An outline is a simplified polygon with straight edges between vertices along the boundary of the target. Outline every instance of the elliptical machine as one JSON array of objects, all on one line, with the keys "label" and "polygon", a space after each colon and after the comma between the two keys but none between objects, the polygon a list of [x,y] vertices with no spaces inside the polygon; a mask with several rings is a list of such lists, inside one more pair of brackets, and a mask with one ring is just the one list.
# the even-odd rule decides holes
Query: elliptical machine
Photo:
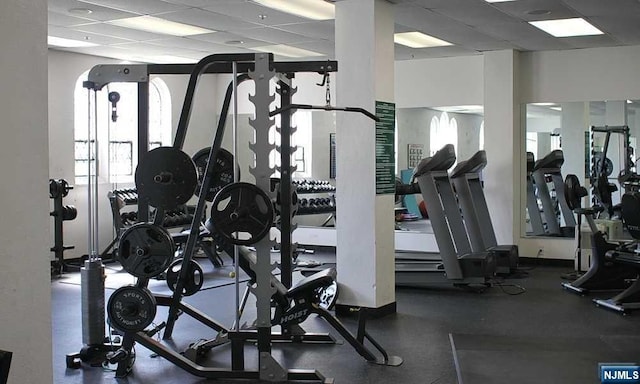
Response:
[{"label": "elliptical machine", "polygon": [[592,291],[618,290],[625,289],[628,285],[627,281],[636,277],[638,273],[625,266],[612,261],[607,255],[610,251],[614,251],[620,246],[607,241],[605,232],[599,231],[594,220],[594,215],[606,209],[600,205],[588,208],[581,208],[581,199],[588,195],[587,189],[580,185],[579,178],[575,175],[571,174],[566,177],[564,184],[565,199],[570,209],[577,214],[578,229],[581,225],[581,218],[583,214],[591,230],[591,237],[592,257],[591,264],[587,272],[573,282],[561,284],[568,291],[584,295]]}]

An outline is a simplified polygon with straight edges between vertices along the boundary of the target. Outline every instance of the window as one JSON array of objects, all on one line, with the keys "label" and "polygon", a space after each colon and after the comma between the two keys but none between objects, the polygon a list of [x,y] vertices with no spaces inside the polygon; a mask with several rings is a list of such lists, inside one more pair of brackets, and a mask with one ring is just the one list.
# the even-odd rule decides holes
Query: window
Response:
[{"label": "window", "polygon": [[480,126],[479,133],[479,150],[484,150],[485,137],[484,122],[485,121],[482,121]]},{"label": "window", "polygon": [[445,145],[448,144],[453,144],[457,154],[458,137],[457,130],[457,122],[455,118],[450,118],[446,112],[442,112],[439,118],[435,116],[432,118],[430,126],[430,154],[431,156]]},{"label": "window", "polygon": [[[312,178],[312,115],[311,111],[298,111],[292,115],[291,122],[292,127],[297,127],[297,129],[293,134],[291,140],[291,146],[298,146],[298,150],[292,153],[292,165],[297,165],[297,170],[291,177],[298,178]],[[280,126],[280,116],[276,115],[275,126],[271,127],[269,134],[269,138],[270,142],[274,143],[279,147],[281,143],[280,136],[276,130],[276,126]],[[270,167],[280,166],[280,154],[274,149],[270,155]],[[276,170],[274,174],[276,178],[280,176],[280,172]]]},{"label": "window", "polygon": [[[137,83],[112,83],[96,94],[97,108],[98,153],[94,142],[89,160],[87,144],[88,140],[89,108],[92,115],[94,106],[89,107],[88,93],[82,84],[87,78],[89,70],[80,76],[76,82],[74,98],[75,175],[77,184],[87,184],[88,161],[93,163],[92,173],[97,174],[103,182],[131,183],[137,163]],[[149,149],[164,145],[171,145],[171,103],[169,90],[166,84],[160,78],[153,78],[149,84]],[[115,123],[112,118],[111,103],[107,100],[110,92],[119,92],[120,100],[116,106],[117,117]],[[99,145],[107,141],[109,145]],[[99,167],[95,169],[96,161]]]}]

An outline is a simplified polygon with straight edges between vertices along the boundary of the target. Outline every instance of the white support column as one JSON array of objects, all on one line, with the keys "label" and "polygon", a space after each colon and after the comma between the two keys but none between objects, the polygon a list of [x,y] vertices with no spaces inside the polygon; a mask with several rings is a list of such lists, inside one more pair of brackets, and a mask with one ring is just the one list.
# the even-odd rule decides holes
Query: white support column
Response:
[{"label": "white support column", "polygon": [[484,53],[484,84],[485,148],[487,155],[487,165],[484,176],[485,184],[485,193],[496,235],[499,244],[515,244],[520,235],[520,224],[524,202],[520,201],[520,191],[524,178],[526,162],[526,152],[524,148],[524,134],[521,129],[521,116],[517,81],[518,77],[519,52],[510,50],[488,52]]},{"label": "white support column", "polygon": [[561,123],[562,130],[561,134],[563,155],[564,155],[564,163],[562,167],[562,173],[564,178],[569,174],[575,174],[584,184],[585,174],[585,132],[589,132],[588,121],[589,117],[588,102],[561,103],[562,110]]},{"label": "white support column", "polygon": [[[376,194],[376,123],[362,114],[337,112],[337,257],[338,279],[344,287],[340,294],[340,304],[347,306],[360,306],[372,308],[386,307],[395,311],[394,218],[394,194]],[[345,0],[336,3],[336,56],[339,66],[337,76],[337,105],[359,107],[375,112],[377,101],[394,102],[394,22],[393,5],[383,0]]]},{"label": "white support column", "polygon": [[[0,80],[3,90],[0,94],[0,115],[2,119],[2,139],[0,145],[3,160],[0,164],[0,175],[6,182],[2,189],[0,231],[0,349],[13,352],[8,383],[52,383],[52,354],[50,248],[54,239],[50,235],[52,220],[49,214],[48,180],[49,176],[47,106],[47,0],[2,0],[0,4]],[[78,323],[69,326],[80,327],[79,315]]]}]

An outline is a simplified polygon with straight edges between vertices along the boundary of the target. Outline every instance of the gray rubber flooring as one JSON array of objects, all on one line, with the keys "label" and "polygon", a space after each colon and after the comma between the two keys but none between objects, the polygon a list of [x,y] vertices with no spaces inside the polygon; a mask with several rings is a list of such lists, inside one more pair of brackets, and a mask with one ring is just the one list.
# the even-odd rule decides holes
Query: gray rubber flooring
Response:
[{"label": "gray rubber flooring", "polygon": [[[490,383],[597,383],[597,363],[612,359],[634,362],[639,360],[640,313],[623,316],[594,306],[590,299],[565,292],[560,288],[560,275],[570,270],[566,268],[538,266],[528,272],[528,278],[505,281],[503,287],[495,286],[483,293],[473,293],[454,288],[420,289],[399,288],[396,293],[397,314],[370,321],[367,330],[391,353],[402,357],[405,363],[399,367],[378,366],[367,363],[346,343],[331,345],[274,345],[273,356],[288,368],[315,369],[339,383],[359,384],[390,383],[453,384],[461,377],[463,384]],[[80,301],[80,287],[63,281],[76,278],[72,274],[52,282],[54,357],[54,384],[117,383],[181,383],[188,384],[222,382],[198,378],[185,372],[140,346],[136,348],[136,361],[131,376],[116,380],[110,369],[85,367],[79,370],[66,369],[65,354],[78,351],[82,344]],[[222,286],[201,292],[185,300],[224,324],[233,323],[234,286],[207,281],[207,287]],[[215,336],[215,332],[183,315],[177,322],[172,343],[177,350],[182,350],[194,341]],[[223,347],[208,356],[206,364],[229,365],[229,351]],[[330,326],[312,315],[303,325],[308,331],[331,332]],[[246,348],[246,365],[251,368],[257,359],[249,344]],[[218,272],[210,271],[206,260],[203,264],[208,279],[214,279]],[[303,255],[301,258],[327,260],[327,255]],[[341,319],[350,329],[355,330],[355,319]],[[166,310],[159,309],[156,323],[166,319]],[[514,295],[520,289],[509,284],[517,284],[527,290],[524,294]],[[250,308],[245,314],[245,321],[252,322],[252,312]]]}]

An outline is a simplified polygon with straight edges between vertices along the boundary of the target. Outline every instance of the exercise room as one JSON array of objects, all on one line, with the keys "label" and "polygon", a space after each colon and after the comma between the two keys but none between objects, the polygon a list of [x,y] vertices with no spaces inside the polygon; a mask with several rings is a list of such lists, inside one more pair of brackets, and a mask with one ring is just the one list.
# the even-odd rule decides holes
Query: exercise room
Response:
[{"label": "exercise room", "polygon": [[256,382],[490,384],[535,383],[640,383],[640,179],[638,167],[640,138],[640,2],[633,0],[158,0],[6,0],[0,3],[0,30],[3,133],[3,218],[0,233],[0,384],[163,383],[252,383]]}]

